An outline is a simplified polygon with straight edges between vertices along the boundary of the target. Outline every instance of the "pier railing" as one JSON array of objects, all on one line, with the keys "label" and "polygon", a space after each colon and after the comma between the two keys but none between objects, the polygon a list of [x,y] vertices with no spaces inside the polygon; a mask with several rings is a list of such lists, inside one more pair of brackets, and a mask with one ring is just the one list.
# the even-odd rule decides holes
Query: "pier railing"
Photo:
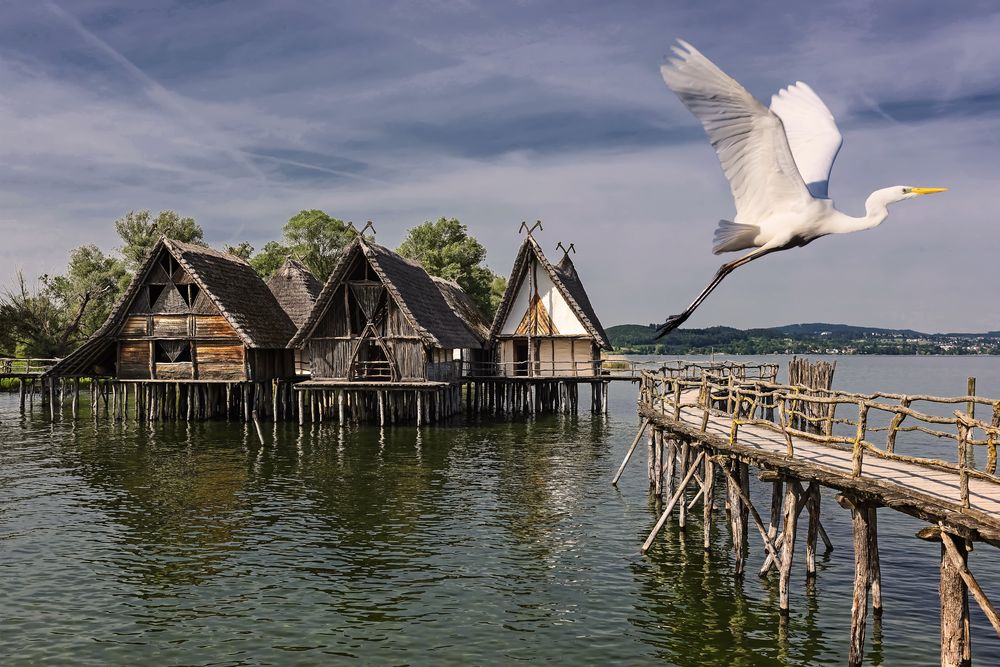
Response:
[{"label": "pier railing", "polygon": [[58,362],[58,359],[22,358],[0,358],[0,376],[41,376]]},{"label": "pier railing", "polygon": [[747,365],[725,362],[703,362],[695,363],[679,361],[666,363],[654,360],[636,360],[621,358],[605,358],[596,360],[581,361],[575,360],[544,360],[492,362],[463,362],[462,366],[465,377],[580,377],[584,378],[601,377],[634,378],[638,380],[647,369],[674,377],[697,378],[704,371],[709,369],[722,376],[752,377],[776,379],[778,368],[777,364]]},{"label": "pier railing", "polygon": [[[800,439],[850,451],[852,455],[852,476],[861,477],[867,457],[917,463],[958,472],[962,505],[969,507],[968,478],[974,477],[997,481],[997,448],[1000,443],[1000,400],[971,395],[948,397],[886,393],[864,394],[775,383],[771,368],[765,365],[738,370],[688,366],[641,372],[640,403],[672,420],[680,421],[683,411],[701,415],[701,427],[704,431],[712,415],[729,417],[731,442],[736,442],[740,427],[753,425],[781,434],[787,446],[786,458],[795,458],[795,440]],[[896,451],[899,433],[922,433],[922,455],[903,454]],[[986,449],[984,464],[977,467],[976,449]],[[944,447],[931,445],[931,441],[951,443]]]}]

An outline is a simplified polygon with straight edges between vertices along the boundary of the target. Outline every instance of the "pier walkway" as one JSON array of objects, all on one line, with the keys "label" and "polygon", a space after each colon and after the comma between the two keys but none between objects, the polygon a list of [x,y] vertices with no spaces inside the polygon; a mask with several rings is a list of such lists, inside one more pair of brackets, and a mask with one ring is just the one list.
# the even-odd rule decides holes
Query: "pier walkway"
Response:
[{"label": "pier walkway", "polygon": [[[752,521],[764,545],[762,576],[776,568],[779,578],[780,612],[788,612],[788,589],[799,514],[806,512],[809,521],[805,547],[807,576],[815,576],[815,555],[820,537],[832,549],[820,522],[820,485],[837,490],[837,503],[852,512],[856,570],[850,653],[850,664],[861,664],[869,597],[876,617],[881,614],[881,576],[878,561],[877,508],[891,508],[930,523],[917,537],[941,543],[941,610],[942,664],[967,664],[971,657],[967,601],[971,593],[1000,635],[1000,618],[968,568],[968,554],[974,541],[1000,547],[1000,478],[996,477],[997,447],[1000,443],[1000,401],[972,395],[951,397],[881,393],[863,394],[777,383],[777,365],[680,365],[642,372],[638,410],[643,423],[613,482],[617,481],[643,436],[647,432],[647,470],[651,490],[663,504],[660,516],[641,549],[646,554],[668,520],[675,519],[682,528],[691,509],[701,500],[706,550],[714,508],[714,480],[723,477],[737,573],[742,576],[748,551],[747,531]],[[758,468],[760,480],[773,483],[767,524],[750,499],[749,468]]]}]

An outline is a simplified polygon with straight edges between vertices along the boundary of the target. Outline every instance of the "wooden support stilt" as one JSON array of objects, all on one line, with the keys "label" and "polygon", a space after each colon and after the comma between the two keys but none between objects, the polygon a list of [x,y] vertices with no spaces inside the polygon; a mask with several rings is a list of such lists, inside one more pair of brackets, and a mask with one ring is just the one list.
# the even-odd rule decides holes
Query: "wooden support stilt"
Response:
[{"label": "wooden support stilt", "polygon": [[704,459],[704,476],[702,488],[703,518],[703,549],[707,552],[711,550],[711,533],[714,504],[714,472],[715,466],[714,462],[711,458],[706,456]]},{"label": "wooden support stilt", "polygon": [[650,489],[654,488],[654,471],[655,455],[656,433],[656,429],[654,429],[649,432],[647,439],[647,477]]},{"label": "wooden support stilt", "polygon": [[808,523],[805,554],[806,560],[806,570],[807,578],[815,577],[816,573],[816,564],[815,559],[819,528],[820,506],[820,497],[819,486],[816,481],[810,481],[805,493],[805,501],[808,512]]},{"label": "wooden support stilt", "polygon": [[[681,445],[679,460],[680,465],[678,474],[683,478],[689,477],[688,473],[690,448],[689,442],[684,441]],[[686,526],[686,503],[683,501],[686,490],[686,481],[678,490],[681,494],[681,501],[678,506],[678,526],[681,530],[685,530]],[[692,466],[692,476],[696,471],[696,466]]]},{"label": "wooden support stilt", "polygon": [[747,495],[743,485],[743,472],[744,464],[734,457],[729,463],[731,471],[727,478],[727,501],[730,511],[730,518],[734,555],[735,574],[739,577],[744,573],[748,547],[746,514],[741,496]]},{"label": "wooden support stilt", "polygon": [[964,667],[971,664],[971,645],[968,594],[968,590],[961,576],[961,571],[967,568],[967,550],[964,540],[952,540],[956,557],[951,556],[944,540],[942,539],[939,589],[941,622],[941,665],[946,666],[959,665]]},{"label": "wooden support stilt", "polygon": [[837,495],[836,500],[841,506],[852,511],[852,521],[853,543],[855,558],[855,572],[851,618],[851,625],[848,664],[852,667],[861,666],[863,658],[869,597],[872,578],[872,556],[871,547],[873,543],[871,535],[873,528],[870,522],[872,505],[858,498],[850,498],[844,495]]},{"label": "wooden support stilt", "polygon": [[677,460],[677,442],[672,438],[667,438],[666,445],[664,479],[664,497],[669,498],[674,495],[675,487],[675,475]]},{"label": "wooden support stilt", "polygon": [[641,548],[641,554],[647,553],[650,547],[670,515],[674,507],[682,497],[687,484],[688,484],[696,471],[704,455],[704,451],[701,451],[689,469],[687,474],[680,483],[679,487],[671,498],[657,522]]},{"label": "wooden support stilt", "polygon": [[868,505],[869,545],[870,582],[872,595],[873,617],[881,618],[883,611],[882,602],[880,560],[878,540],[877,507],[873,505]]},{"label": "wooden support stilt", "polygon": [[779,613],[786,615],[789,611],[789,587],[796,535],[797,514],[796,507],[798,499],[798,494],[790,479],[786,479],[783,519],[783,535],[781,555],[781,561],[779,569]]},{"label": "wooden support stilt", "polygon": [[658,429],[654,431],[653,456],[653,466],[652,470],[653,474],[653,492],[656,497],[662,499],[663,489],[662,483],[664,475],[663,472],[664,468],[663,463],[664,444],[663,431]]}]

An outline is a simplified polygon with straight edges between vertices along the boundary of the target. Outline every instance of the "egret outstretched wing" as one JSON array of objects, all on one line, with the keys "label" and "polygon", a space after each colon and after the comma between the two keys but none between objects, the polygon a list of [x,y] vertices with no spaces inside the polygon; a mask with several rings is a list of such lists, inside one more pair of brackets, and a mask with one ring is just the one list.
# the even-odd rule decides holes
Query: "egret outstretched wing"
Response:
[{"label": "egret outstretched wing", "polygon": [[661,67],[662,76],[667,84],[701,122],[719,158],[733,194],[737,212],[735,222],[755,225],[766,219],[773,211],[807,203],[812,198],[797,168],[780,119],[765,107],[744,88],[688,43],[679,40],[680,46],[673,49],[677,56]]},{"label": "egret outstretched wing", "polygon": [[813,196],[819,198],[828,198],[828,185],[833,163],[843,143],[843,139],[832,114],[817,94],[805,83],[797,82],[772,96],[770,110],[781,119],[790,149],[799,173]]}]

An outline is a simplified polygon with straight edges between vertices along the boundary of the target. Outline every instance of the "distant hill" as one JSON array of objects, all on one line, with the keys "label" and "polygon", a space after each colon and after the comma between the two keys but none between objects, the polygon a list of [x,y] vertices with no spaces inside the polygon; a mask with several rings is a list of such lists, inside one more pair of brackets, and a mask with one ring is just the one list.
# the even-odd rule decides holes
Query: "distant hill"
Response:
[{"label": "distant hill", "polygon": [[811,353],[864,354],[1000,354],[1000,332],[929,334],[907,329],[890,329],[826,323],[805,323],[744,330],[722,326],[699,329],[678,329],[659,341],[653,339],[656,327],[652,325],[625,324],[608,327],[607,334],[616,351],[623,353],[650,354],[699,354],[722,353],[734,354]]}]

